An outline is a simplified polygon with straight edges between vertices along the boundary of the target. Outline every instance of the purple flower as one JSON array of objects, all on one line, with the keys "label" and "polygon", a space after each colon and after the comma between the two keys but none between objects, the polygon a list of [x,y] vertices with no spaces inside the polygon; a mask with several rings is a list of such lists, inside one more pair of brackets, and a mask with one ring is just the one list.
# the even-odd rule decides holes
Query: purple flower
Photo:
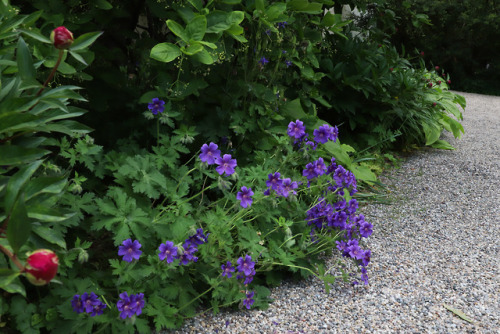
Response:
[{"label": "purple flower", "polygon": [[286,59],[285,64],[287,67],[287,68],[291,66],[292,64],[292,62],[288,60],[287,61]]},{"label": "purple flower", "polygon": [[271,34],[271,30],[270,29],[266,29],[265,32],[269,37]]},{"label": "purple flower", "polygon": [[250,275],[246,276],[246,277],[243,284],[246,285],[250,284],[252,282],[255,275],[256,274],[255,269],[252,269],[252,273],[251,271]]},{"label": "purple flower", "polygon": [[313,133],[314,137],[314,140],[319,143],[324,144],[328,141],[331,135],[330,132],[331,134],[330,126],[326,124],[325,124],[316,129],[315,129]]},{"label": "purple flower", "polygon": [[237,268],[239,272],[242,272],[247,276],[251,275],[255,265],[255,262],[253,262],[251,256],[247,255],[246,254],[245,258],[241,257],[237,260],[237,264],[238,264]]},{"label": "purple flower", "polygon": [[306,169],[304,169],[302,175],[307,177],[308,180],[312,179],[318,176],[317,175],[315,168],[315,164],[314,166],[313,163],[309,163],[306,165]]},{"label": "purple flower", "polygon": [[318,160],[314,161],[314,169],[317,176],[323,175],[327,169],[325,164],[323,158],[320,157]]},{"label": "purple flower", "polygon": [[210,165],[214,164],[216,158],[220,158],[221,151],[219,150],[218,149],[218,145],[212,142],[209,145],[205,144],[201,147],[201,152],[203,152],[199,155],[201,162],[207,162],[209,166]]},{"label": "purple flower", "polygon": [[364,252],[357,244],[353,244],[353,245],[348,246],[346,250],[349,253],[350,257],[355,259],[360,260],[364,257]]},{"label": "purple flower", "polygon": [[286,198],[289,196],[290,192],[295,195],[297,193],[293,190],[297,188],[298,188],[297,182],[295,181],[292,182],[290,178],[285,178],[287,179],[283,179],[283,181],[282,186],[280,190],[280,194]]},{"label": "purple flower", "polygon": [[281,22],[278,23],[278,28],[281,29],[279,28],[284,28],[289,24],[285,21]]},{"label": "purple flower", "polygon": [[243,301],[243,305],[248,309],[250,309],[254,302],[253,295],[254,297],[254,291],[251,292],[246,294],[246,298]]},{"label": "purple flower", "polygon": [[365,283],[363,284],[368,285],[368,280],[367,269],[364,267],[362,267],[361,270],[361,280]]},{"label": "purple flower", "polygon": [[358,203],[356,199],[351,199],[349,202],[347,209],[347,210],[350,214],[354,214],[358,208]]},{"label": "purple flower", "polygon": [[148,109],[151,110],[154,115],[158,114],[158,112],[162,113],[163,112],[165,108],[164,107],[165,102],[163,100],[159,100],[159,98],[153,98],[152,102],[148,104]]},{"label": "purple flower", "polygon": [[236,159],[232,159],[231,155],[229,154],[224,154],[223,158],[219,157],[215,158],[215,162],[218,166],[217,168],[216,166],[216,171],[221,175],[226,172],[226,175],[230,175],[234,173],[234,169],[237,165]]},{"label": "purple flower", "polygon": [[91,315],[92,317],[98,315],[102,315],[104,311],[104,307],[105,308],[108,306],[100,301],[99,302],[99,303],[95,305],[91,313]]},{"label": "purple flower", "polygon": [[361,236],[367,238],[373,233],[373,225],[368,222],[363,222],[360,226],[359,231]]},{"label": "purple flower", "polygon": [[86,292],[81,296],[81,301],[85,310],[85,312],[90,313],[93,311],[94,306],[98,305],[101,302],[98,300],[98,296],[93,292],[92,291],[90,295]]},{"label": "purple flower", "polygon": [[172,241],[166,241],[163,245],[163,242],[159,247],[160,253],[158,254],[159,258],[159,259],[163,261],[166,257],[168,263],[172,263],[174,259],[177,255],[177,247],[175,247]]},{"label": "purple flower", "polygon": [[337,126],[333,126],[335,127],[330,128],[330,135],[328,139],[334,142],[336,142],[336,141],[338,137],[338,130]]},{"label": "purple flower", "polygon": [[118,254],[119,256],[123,256],[123,260],[127,262],[132,262],[135,258],[137,261],[142,253],[142,251],[138,250],[142,247],[138,240],[134,240],[133,243],[131,239],[126,239],[128,240],[123,241],[122,245],[119,248]]},{"label": "purple flower", "polygon": [[135,295],[128,296],[128,292],[124,292],[119,295],[121,299],[117,303],[117,309],[121,312],[120,317],[123,319],[129,317],[131,318],[135,314],[140,315],[145,304],[143,299],[144,295],[142,293]]},{"label": "purple flower", "polygon": [[269,59],[268,61],[265,57],[263,57],[257,62],[263,66],[267,64],[268,62],[269,64]]},{"label": "purple flower", "polygon": [[179,256],[176,257],[180,259],[180,264],[185,265],[189,264],[189,262],[197,262],[198,258],[199,257],[194,256],[194,255],[198,250],[195,246],[187,241],[183,244],[184,252]]},{"label": "purple flower", "polygon": [[251,188],[248,188],[244,186],[242,186],[240,192],[238,192],[236,198],[240,201],[240,205],[244,208],[246,208],[251,205],[253,201],[251,197],[252,195],[253,197],[254,193]]},{"label": "purple flower", "polygon": [[312,150],[316,150],[317,146],[317,143],[316,143],[312,141],[307,141],[306,140],[305,145],[310,146],[310,147]]},{"label": "purple flower", "polygon": [[279,172],[275,172],[273,176],[273,174],[268,174],[268,179],[266,182],[266,186],[269,187],[274,190],[278,190],[281,187],[282,183],[282,179],[280,178],[280,174]]},{"label": "purple flower", "polygon": [[371,250],[365,250],[364,253],[364,255],[362,259],[361,258],[362,264],[363,266],[367,266],[369,264],[371,257]]},{"label": "purple flower", "polygon": [[232,277],[232,273],[235,272],[235,268],[232,265],[230,261],[227,261],[226,265],[221,265],[221,268],[223,272],[222,274],[223,278],[225,275],[227,278],[231,278]]},{"label": "purple flower", "polygon": [[291,137],[298,139],[302,138],[305,134],[305,126],[304,126],[302,121],[298,120],[295,121],[297,122],[290,122],[288,126],[287,134]]},{"label": "purple flower", "polygon": [[79,295],[74,295],[72,300],[71,303],[72,306],[74,311],[79,314],[84,312],[84,305]]},{"label": "purple flower", "polygon": [[130,304],[136,315],[140,315],[145,304],[144,298],[144,294],[142,293],[138,293],[140,294],[132,295],[130,297]]}]

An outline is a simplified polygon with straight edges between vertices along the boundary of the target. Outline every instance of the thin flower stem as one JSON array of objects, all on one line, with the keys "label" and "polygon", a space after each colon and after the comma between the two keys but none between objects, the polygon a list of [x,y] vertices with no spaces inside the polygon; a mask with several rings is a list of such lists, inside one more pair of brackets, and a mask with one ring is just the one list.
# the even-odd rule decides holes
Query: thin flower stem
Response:
[{"label": "thin flower stem", "polygon": [[16,255],[11,252],[5,247],[2,245],[0,245],[0,250],[10,258],[13,263],[17,266],[21,273],[25,271],[25,267],[21,264]]},{"label": "thin flower stem", "polygon": [[60,49],[58,59],[56,63],[48,77],[36,95],[37,97],[40,96],[40,95],[48,84],[52,79],[55,74],[56,71],[62,60],[64,54],[64,50],[62,49]]},{"label": "thin flower stem", "polygon": [[320,276],[318,275],[310,269],[305,267],[293,265],[285,264],[276,262],[272,262],[268,264],[275,265],[285,266],[287,267],[296,268],[308,271],[309,272],[313,275],[318,278],[320,278]]},{"label": "thin flower stem", "polygon": [[178,310],[179,311],[183,309],[191,304],[195,301],[202,297],[202,296],[206,294],[215,288],[213,287],[211,287],[204,292],[193,299],[186,304],[180,307]]},{"label": "thin flower stem", "polygon": [[157,119],[157,147],[161,146],[160,145],[160,122],[158,117]]}]

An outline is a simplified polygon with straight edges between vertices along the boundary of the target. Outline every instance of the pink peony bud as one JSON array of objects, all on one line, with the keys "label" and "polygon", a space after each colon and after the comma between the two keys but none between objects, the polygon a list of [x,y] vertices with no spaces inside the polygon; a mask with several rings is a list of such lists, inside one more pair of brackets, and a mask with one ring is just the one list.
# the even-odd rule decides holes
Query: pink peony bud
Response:
[{"label": "pink peony bud", "polygon": [[447,84],[451,84],[451,80],[447,80]]},{"label": "pink peony bud", "polygon": [[73,35],[68,29],[63,26],[61,26],[54,29],[51,33],[50,38],[55,48],[60,49],[67,49],[70,47],[74,40]]},{"label": "pink peony bud", "polygon": [[441,83],[441,81],[437,81],[437,84],[440,85]]},{"label": "pink peony bud", "polygon": [[44,285],[49,283],[55,276],[57,272],[59,262],[57,255],[53,251],[45,249],[41,249],[34,252],[28,257],[27,262],[25,269],[27,278],[32,284],[37,285]]},{"label": "pink peony bud", "polygon": [[435,70],[437,71],[441,68],[439,66],[435,66]]},{"label": "pink peony bud", "polygon": [[434,107],[438,104],[436,102],[433,102],[432,106]]},{"label": "pink peony bud", "polygon": [[432,88],[433,85],[432,82],[429,82],[428,85],[429,88]]}]

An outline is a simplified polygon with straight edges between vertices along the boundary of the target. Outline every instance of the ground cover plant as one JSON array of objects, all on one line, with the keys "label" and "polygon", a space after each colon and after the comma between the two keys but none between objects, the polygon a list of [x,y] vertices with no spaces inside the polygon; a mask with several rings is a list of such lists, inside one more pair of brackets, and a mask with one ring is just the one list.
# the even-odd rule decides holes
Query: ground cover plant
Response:
[{"label": "ground cover plant", "polygon": [[[324,281],[326,292],[337,278],[355,284],[368,284],[370,253],[363,242],[374,230],[357,208],[365,196],[358,191],[379,184],[369,164],[375,158],[358,152],[368,145],[384,148],[400,131],[401,146],[422,145],[452,148],[438,138],[444,129],[459,137],[461,113],[454,103],[465,104],[459,96],[449,92],[440,70],[415,69],[389,45],[372,54],[363,54],[386,36],[390,22],[375,20],[375,13],[391,13],[387,8],[357,4],[368,11],[368,25],[324,11],[333,1],[238,1],[187,1],[144,2],[135,20],[148,19],[123,32],[134,46],[125,53],[138,72],[130,78],[128,64],[117,74],[111,66],[115,54],[106,31],[92,30],[113,7],[121,17],[138,8],[118,2],[97,1],[90,11],[81,3],[35,2],[20,8],[45,9],[26,16],[3,0],[2,5],[0,64],[0,152],[1,274],[0,325],[12,332],[148,332],[152,329],[175,328],[202,309],[217,312],[221,307],[264,308],[269,304],[269,287],[279,284],[283,278],[316,276]],[[326,268],[323,259],[334,251],[344,256],[334,268]],[[111,86],[99,96],[94,89],[80,90],[76,83],[90,86],[94,82]],[[118,106],[128,105],[128,110],[114,109],[108,98],[123,88]],[[96,127],[96,131],[69,118],[80,116]],[[112,132],[99,123],[102,118],[118,124]],[[366,99],[365,110],[355,103],[358,92]],[[357,38],[353,32],[371,34],[371,38]],[[103,105],[110,109],[107,117],[99,113]],[[355,264],[355,271],[347,271],[348,260]],[[117,78],[126,73],[125,86]],[[340,278],[331,274],[340,269]]]}]

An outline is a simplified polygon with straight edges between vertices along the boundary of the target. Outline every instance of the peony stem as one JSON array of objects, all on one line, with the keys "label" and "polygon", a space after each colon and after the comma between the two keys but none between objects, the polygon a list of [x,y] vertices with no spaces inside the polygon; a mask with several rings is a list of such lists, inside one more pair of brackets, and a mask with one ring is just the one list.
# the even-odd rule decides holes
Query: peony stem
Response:
[{"label": "peony stem", "polygon": [[6,248],[2,245],[0,245],[0,250],[8,256],[12,261],[19,269],[22,273],[23,272],[25,271],[25,267],[20,263],[16,255],[11,252]]},{"label": "peony stem", "polygon": [[52,79],[54,76],[56,71],[62,60],[62,58],[64,54],[64,50],[62,49],[60,49],[58,59],[56,63],[48,77],[36,95],[36,96],[40,96],[40,95],[48,84]]}]

